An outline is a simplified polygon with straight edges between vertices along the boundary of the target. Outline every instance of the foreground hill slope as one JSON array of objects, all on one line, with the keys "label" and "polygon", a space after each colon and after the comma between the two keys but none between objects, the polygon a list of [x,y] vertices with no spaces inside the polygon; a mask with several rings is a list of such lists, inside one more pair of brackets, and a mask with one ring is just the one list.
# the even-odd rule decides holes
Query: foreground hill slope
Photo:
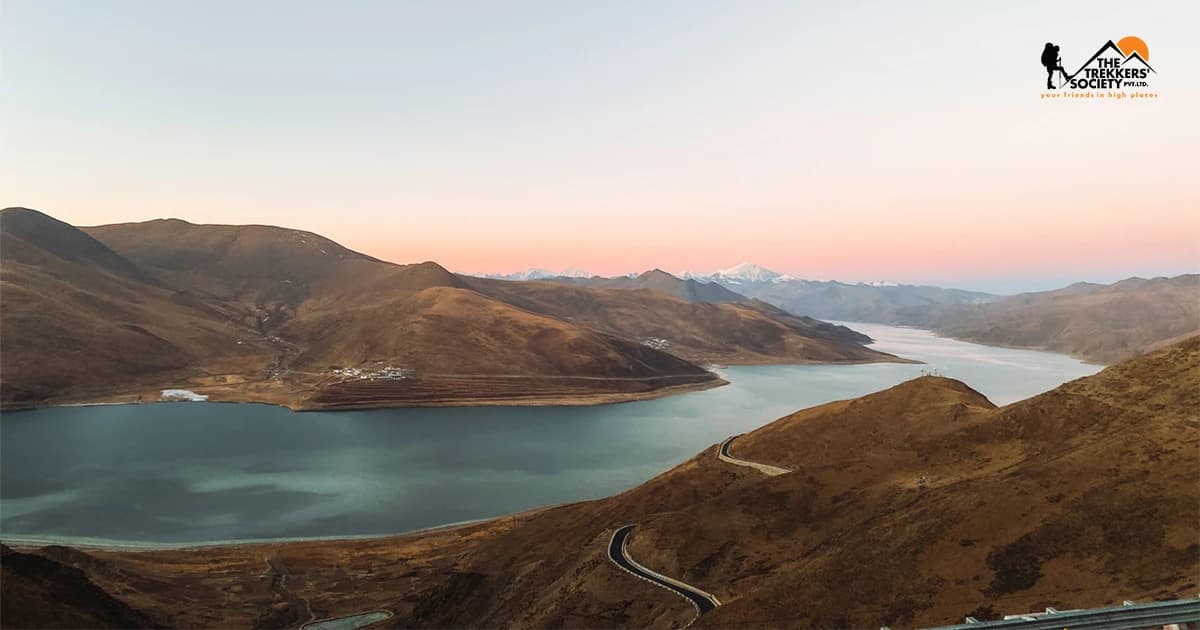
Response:
[{"label": "foreground hill slope", "polygon": [[1178,339],[1200,332],[1200,274],[1186,274],[1170,278],[1131,278],[1109,285],[1079,283],[1059,290],[1017,295],[978,305],[907,310],[900,313],[901,323],[930,327],[941,334],[986,344],[1040,348],[1073,355],[1098,363],[1110,363],[1132,357]]},{"label": "foreground hill slope", "polygon": [[734,303],[689,302],[652,289],[596,289],[543,281],[518,282],[478,278],[464,278],[476,291],[529,311],[578,323],[615,335],[650,342],[672,353],[694,362],[736,364],[900,361],[896,357],[864,347],[869,338],[848,328],[793,315],[766,304],[756,302]]},{"label": "foreground hill slope", "polygon": [[[775,477],[717,459],[717,445],[665,473],[616,497],[550,508],[442,532],[368,541],[331,541],[222,548],[218,551],[97,552],[96,557],[53,550],[38,552],[83,569],[92,580],[157,618],[237,624],[274,601],[279,625],[319,612],[323,617],[384,607],[396,613],[396,624],[413,627],[680,627],[696,615],[688,603],[615,567],[605,556],[614,529],[636,523],[629,545],[631,557],[650,568],[715,594],[724,605],[695,622],[700,627],[910,627],[961,622],[966,614],[985,619],[1053,606],[1062,609],[1195,596],[1200,568],[1200,496],[1194,473],[1200,465],[1200,337],[1195,337],[1000,409],[963,382],[926,376],[865,397],[805,409],[733,440],[733,456],[793,470]],[[291,580],[287,598],[258,586],[265,556],[304,579]],[[183,612],[177,604],[185,592],[191,605]]]},{"label": "foreground hill slope", "polygon": [[726,604],[699,621],[701,626],[776,625],[847,627],[937,624],[1053,606],[1066,608],[1192,595],[1200,572],[1200,504],[1194,476],[1200,461],[1200,435],[1194,410],[1200,407],[1200,337],[1000,409],[959,382],[926,376],[877,394],[802,411],[734,441],[737,456],[795,470],[774,478],[717,461],[714,449],[632,491],[610,499],[548,511],[529,524],[478,547],[468,568],[483,577],[466,606],[423,620],[430,624],[657,625],[686,622],[692,612],[679,599],[673,609],[639,607],[637,599],[659,590],[616,571],[599,552],[614,527],[638,522],[629,550],[642,564],[716,594]]},{"label": "foreground hill slope", "polygon": [[6,627],[15,628],[136,628],[159,627],[153,620],[96,586],[82,570],[62,564],[45,556],[18,552],[0,544],[0,608],[0,614]]}]

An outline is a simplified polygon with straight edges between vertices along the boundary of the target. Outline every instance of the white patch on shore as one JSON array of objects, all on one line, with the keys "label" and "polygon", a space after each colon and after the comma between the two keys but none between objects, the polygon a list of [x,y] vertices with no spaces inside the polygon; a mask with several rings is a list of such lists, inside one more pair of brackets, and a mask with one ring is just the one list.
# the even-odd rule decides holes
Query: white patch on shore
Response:
[{"label": "white patch on shore", "polygon": [[179,401],[200,402],[208,400],[208,396],[198,394],[190,390],[182,389],[166,389],[161,391],[161,401]]}]

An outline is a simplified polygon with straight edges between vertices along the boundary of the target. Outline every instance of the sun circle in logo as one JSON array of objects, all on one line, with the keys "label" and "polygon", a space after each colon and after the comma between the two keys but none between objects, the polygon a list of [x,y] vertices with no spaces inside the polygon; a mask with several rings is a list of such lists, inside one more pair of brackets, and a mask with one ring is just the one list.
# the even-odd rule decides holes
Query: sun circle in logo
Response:
[{"label": "sun circle in logo", "polygon": [[1145,61],[1149,60],[1148,46],[1141,38],[1134,36],[1127,36],[1117,41],[1117,46],[1127,58],[1135,52]]}]

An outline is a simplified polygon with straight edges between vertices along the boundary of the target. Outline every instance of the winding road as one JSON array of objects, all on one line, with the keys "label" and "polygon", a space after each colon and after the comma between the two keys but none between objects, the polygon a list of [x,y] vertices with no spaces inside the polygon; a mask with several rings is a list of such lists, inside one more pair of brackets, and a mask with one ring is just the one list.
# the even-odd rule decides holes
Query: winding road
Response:
[{"label": "winding road", "polygon": [[[631,575],[665,589],[689,601],[696,610],[696,616],[688,625],[692,623],[702,615],[722,605],[717,597],[694,586],[656,572],[634,561],[627,551],[628,539],[635,525],[630,524],[617,529],[610,540],[607,551],[610,561]],[[717,452],[719,460],[730,464],[752,468],[770,476],[776,476],[791,472],[787,469],[735,458],[729,453],[730,445],[737,436],[732,436],[722,442]]]},{"label": "winding road", "polygon": [[689,601],[696,610],[697,617],[716,608],[721,603],[715,596],[688,584],[653,571],[636,562],[629,556],[627,548],[628,537],[636,525],[627,525],[615,530],[608,546],[608,558],[623,570],[633,575],[674,593]]},{"label": "winding road", "polygon": [[765,464],[735,458],[728,452],[733,441],[737,436],[733,436],[726,439],[721,445],[718,451],[718,458],[722,461],[735,465],[753,468],[769,476],[776,476],[792,472],[791,470]]}]

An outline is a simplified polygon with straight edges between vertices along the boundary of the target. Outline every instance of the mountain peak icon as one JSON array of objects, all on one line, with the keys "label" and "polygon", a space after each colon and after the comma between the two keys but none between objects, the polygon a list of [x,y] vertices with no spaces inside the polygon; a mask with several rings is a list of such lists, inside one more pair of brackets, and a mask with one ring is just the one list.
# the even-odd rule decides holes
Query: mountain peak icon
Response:
[{"label": "mountain peak icon", "polygon": [[1149,70],[1156,73],[1153,67],[1149,65],[1147,61],[1136,51],[1132,51],[1121,65],[1127,64],[1132,61],[1136,61]]}]

